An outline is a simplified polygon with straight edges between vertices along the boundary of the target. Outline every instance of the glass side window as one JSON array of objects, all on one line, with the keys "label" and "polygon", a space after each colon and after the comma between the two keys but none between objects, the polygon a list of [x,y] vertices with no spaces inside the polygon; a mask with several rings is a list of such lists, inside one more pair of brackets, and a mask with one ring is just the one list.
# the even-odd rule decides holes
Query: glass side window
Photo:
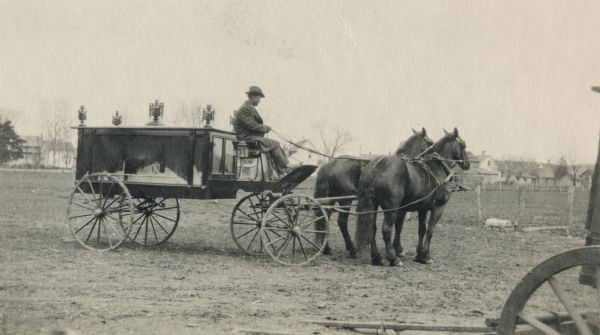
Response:
[{"label": "glass side window", "polygon": [[223,144],[224,140],[223,138],[214,137],[213,140],[212,164],[212,173],[216,174],[221,173],[222,173],[221,163],[222,163]]},{"label": "glass side window", "polygon": [[227,174],[235,174],[234,167],[235,149],[234,151],[233,141],[229,139],[225,139],[224,158],[225,159],[224,166],[224,173]]}]

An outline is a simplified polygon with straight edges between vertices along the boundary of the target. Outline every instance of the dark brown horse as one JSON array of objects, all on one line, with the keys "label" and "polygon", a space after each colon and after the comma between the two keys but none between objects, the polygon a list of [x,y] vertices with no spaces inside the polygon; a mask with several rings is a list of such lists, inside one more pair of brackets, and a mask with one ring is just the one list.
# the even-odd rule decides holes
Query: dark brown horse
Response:
[{"label": "dark brown horse", "polygon": [[[318,171],[314,196],[316,198],[350,196],[356,196],[358,193],[358,185],[362,169],[367,162],[348,156],[342,156],[331,161],[323,165]],[[422,152],[434,143],[427,135],[425,127],[419,132],[413,129],[413,135],[399,146],[395,153],[396,156],[414,157]],[[356,250],[349,234],[348,229],[348,214],[349,207],[344,207],[351,205],[353,199],[343,199],[335,201],[323,201],[322,205],[333,205],[337,202],[340,207],[345,211],[338,212],[338,217],[337,221],[346,245],[346,249],[349,253],[350,257],[356,257]],[[328,243],[324,249],[324,254],[331,254],[331,249]],[[323,227],[326,223],[324,220],[318,223],[318,227]],[[330,216],[332,209],[326,209],[328,216]]]},{"label": "dark brown horse", "polygon": [[[430,244],[436,224],[441,217],[451,194],[446,185],[451,175],[451,170],[457,162],[463,170],[469,169],[470,165],[466,151],[466,145],[455,128],[452,133],[448,133],[420,156],[422,160],[406,160],[396,156],[385,156],[371,162],[363,171],[359,184],[359,198],[357,206],[357,212],[371,212],[371,213],[359,215],[356,233],[357,246],[360,250],[370,242],[371,248],[372,265],[382,265],[382,260],[376,245],[376,211],[380,206],[384,212],[384,223],[382,227],[382,233],[386,251],[386,256],[392,267],[399,264],[397,256],[402,253],[400,239],[392,245],[391,240],[392,225],[396,223],[396,235],[400,233],[406,212],[418,211],[419,237],[415,261],[423,263],[431,263]],[[432,212],[428,223],[427,218],[428,212]]]}]

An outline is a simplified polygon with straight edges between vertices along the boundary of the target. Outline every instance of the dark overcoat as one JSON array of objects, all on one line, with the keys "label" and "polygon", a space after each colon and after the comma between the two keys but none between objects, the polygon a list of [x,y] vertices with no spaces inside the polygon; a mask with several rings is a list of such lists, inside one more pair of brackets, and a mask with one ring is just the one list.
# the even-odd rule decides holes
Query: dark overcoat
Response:
[{"label": "dark overcoat", "polygon": [[263,151],[265,152],[269,152],[279,147],[280,145],[278,141],[270,139],[264,137],[269,130],[269,128],[263,124],[263,120],[262,119],[250,101],[246,101],[235,114],[234,128],[238,140],[251,140],[259,142]]}]

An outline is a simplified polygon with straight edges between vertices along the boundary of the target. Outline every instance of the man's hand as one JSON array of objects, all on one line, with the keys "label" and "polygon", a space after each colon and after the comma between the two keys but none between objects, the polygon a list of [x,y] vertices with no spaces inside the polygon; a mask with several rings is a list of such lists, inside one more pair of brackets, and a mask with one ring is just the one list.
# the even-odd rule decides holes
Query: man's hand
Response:
[{"label": "man's hand", "polygon": [[264,126],[266,131],[264,132],[266,133],[270,132],[272,128],[269,126],[266,125]]}]

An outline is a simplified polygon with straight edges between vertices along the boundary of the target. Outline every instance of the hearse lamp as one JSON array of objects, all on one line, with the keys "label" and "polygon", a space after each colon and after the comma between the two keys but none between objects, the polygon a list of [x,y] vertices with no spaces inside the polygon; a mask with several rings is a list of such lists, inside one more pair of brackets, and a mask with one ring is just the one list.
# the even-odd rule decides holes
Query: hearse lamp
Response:
[{"label": "hearse lamp", "polygon": [[210,128],[211,127],[211,123],[214,119],[215,115],[215,109],[211,106],[213,105],[208,104],[204,110],[203,109],[202,120],[206,122],[205,123],[204,127]]},{"label": "hearse lamp", "polygon": [[84,105],[81,105],[79,110],[78,111],[78,118],[80,121],[79,127],[85,127],[85,121],[87,117],[87,115],[86,117],[87,112]]},{"label": "hearse lamp", "polygon": [[122,115],[120,115],[119,111],[115,111],[115,113],[112,117],[112,124],[116,126],[119,126],[122,122]]},{"label": "hearse lamp", "polygon": [[159,103],[159,101],[155,99],[155,102],[149,104],[149,115],[151,119],[147,124],[149,126],[159,126],[163,125],[161,121],[162,118],[164,113],[164,103]]}]

